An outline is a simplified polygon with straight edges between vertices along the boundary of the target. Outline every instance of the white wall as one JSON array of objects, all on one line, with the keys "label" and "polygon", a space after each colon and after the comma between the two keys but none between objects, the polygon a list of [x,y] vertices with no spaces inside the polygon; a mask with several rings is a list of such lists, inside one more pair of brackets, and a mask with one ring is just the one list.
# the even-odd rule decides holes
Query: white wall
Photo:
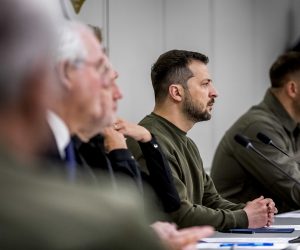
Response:
[{"label": "white wall", "polygon": [[215,17],[215,25],[212,32],[214,33],[214,73],[216,85],[219,91],[220,96],[215,111],[215,133],[214,144],[216,145],[227,128],[243,113],[252,105],[258,103],[262,98],[266,89],[269,85],[268,74],[269,67],[279,54],[285,49],[287,42],[287,19],[289,7],[289,1],[273,0],[251,0],[247,1],[233,0],[220,1],[216,0],[213,9]]},{"label": "white wall", "polygon": [[[189,134],[199,147],[206,168],[210,168],[214,151],[223,134],[236,119],[252,105],[260,101],[269,85],[268,76],[269,66],[284,49],[300,38],[300,16],[296,11],[300,9],[300,0],[294,0],[155,0],[87,0],[85,5],[87,16],[95,21],[101,18],[102,8],[108,8],[107,19],[108,42],[110,57],[115,67],[120,73],[119,83],[124,94],[124,98],[120,103],[119,112],[120,116],[136,122],[152,110],[154,103],[153,93],[150,81],[150,70],[151,66],[159,55],[167,50],[175,48],[200,51],[208,55],[211,61],[209,65],[215,85],[219,93],[216,103],[212,120],[196,125]],[[100,5],[95,7],[95,1]]]},{"label": "white wall", "polygon": [[155,0],[151,1],[145,0],[111,0],[109,3],[109,42],[109,48],[111,61],[120,74],[119,80],[119,84],[123,92],[124,97],[119,106],[119,112],[121,116],[130,120],[137,122],[146,114],[150,113],[153,108],[153,101],[154,97],[150,80],[150,70],[151,64],[155,61],[157,57],[163,50],[163,5],[161,0]]},{"label": "white wall", "polygon": [[290,24],[291,30],[290,40],[291,44],[293,44],[299,41],[300,37],[300,17],[299,13],[300,7],[300,1],[298,0],[291,0],[291,20]]},{"label": "white wall", "polygon": [[[176,49],[182,49],[198,51],[203,53],[209,56],[211,62],[208,65],[211,71],[214,71],[213,46],[213,40],[212,31],[213,29],[212,0],[190,0],[186,1],[176,0],[166,0],[165,17],[165,32],[164,36],[165,42],[165,50]],[[214,120],[197,124],[188,134],[196,143],[203,158],[204,165],[206,168],[211,160],[214,147],[214,140],[213,142],[214,134]],[[213,73],[212,76],[214,78]]]}]

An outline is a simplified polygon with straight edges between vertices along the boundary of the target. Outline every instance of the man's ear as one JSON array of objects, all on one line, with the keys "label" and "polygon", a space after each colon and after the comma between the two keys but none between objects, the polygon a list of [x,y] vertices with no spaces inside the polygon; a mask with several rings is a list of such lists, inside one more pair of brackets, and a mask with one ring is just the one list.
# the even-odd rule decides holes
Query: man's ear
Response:
[{"label": "man's ear", "polygon": [[56,69],[58,77],[65,88],[69,89],[72,88],[72,80],[73,74],[72,76],[74,69],[75,71],[74,66],[70,62],[66,61],[61,61],[56,65]]},{"label": "man's ear", "polygon": [[298,85],[294,80],[291,80],[287,82],[285,88],[286,89],[286,93],[287,93],[289,97],[294,98],[298,98],[300,89]]},{"label": "man's ear", "polygon": [[169,87],[169,94],[172,99],[177,102],[181,102],[183,99],[184,94],[184,90],[181,84],[171,84]]}]

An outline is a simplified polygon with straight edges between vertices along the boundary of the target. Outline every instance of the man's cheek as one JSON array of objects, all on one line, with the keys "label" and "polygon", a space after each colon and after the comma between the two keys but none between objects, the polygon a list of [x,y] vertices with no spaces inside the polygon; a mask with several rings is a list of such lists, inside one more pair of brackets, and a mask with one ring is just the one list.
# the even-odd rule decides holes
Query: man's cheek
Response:
[{"label": "man's cheek", "polygon": [[107,111],[109,107],[109,96],[107,94],[103,93],[100,95],[99,101],[102,108],[104,112],[108,112]]}]

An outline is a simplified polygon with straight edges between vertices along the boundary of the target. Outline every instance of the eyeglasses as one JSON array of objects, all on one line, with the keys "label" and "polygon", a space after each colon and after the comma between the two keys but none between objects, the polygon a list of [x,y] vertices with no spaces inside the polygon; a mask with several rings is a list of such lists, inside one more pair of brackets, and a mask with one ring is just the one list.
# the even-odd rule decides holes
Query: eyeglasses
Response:
[{"label": "eyeglasses", "polygon": [[110,73],[111,67],[105,60],[101,59],[97,61],[94,61],[94,62],[82,59],[78,59],[80,60],[76,60],[75,64],[83,64],[87,66],[92,67],[97,71],[100,76],[108,74],[109,71]]},{"label": "eyeglasses", "polygon": [[75,62],[76,65],[78,65],[82,64],[86,66],[93,67],[98,74],[102,81],[103,86],[109,86],[112,80],[114,75],[113,72],[115,72],[113,69],[113,68],[109,61],[106,57],[104,57],[96,61],[92,61],[84,59],[77,59]]}]

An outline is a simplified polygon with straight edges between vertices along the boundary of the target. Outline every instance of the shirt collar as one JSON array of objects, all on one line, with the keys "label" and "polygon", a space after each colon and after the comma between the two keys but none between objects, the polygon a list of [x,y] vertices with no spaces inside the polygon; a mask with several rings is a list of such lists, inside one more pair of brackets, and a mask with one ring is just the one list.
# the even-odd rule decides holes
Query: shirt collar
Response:
[{"label": "shirt collar", "polygon": [[280,102],[271,91],[269,88],[265,95],[264,100],[264,102],[269,108],[280,120],[285,128],[292,133],[299,125],[296,121],[294,121],[288,113]]},{"label": "shirt collar", "polygon": [[166,124],[174,129],[179,135],[183,135],[186,136],[187,134],[188,133],[184,131],[179,128],[171,122],[163,117],[153,112],[150,114],[155,117],[165,124]]},{"label": "shirt collar", "polygon": [[58,148],[59,153],[62,158],[65,158],[65,153],[64,151],[66,147],[70,141],[70,133],[66,124],[65,123],[58,115],[51,111],[48,111],[47,114],[47,119],[50,127],[54,135],[55,140]]}]

